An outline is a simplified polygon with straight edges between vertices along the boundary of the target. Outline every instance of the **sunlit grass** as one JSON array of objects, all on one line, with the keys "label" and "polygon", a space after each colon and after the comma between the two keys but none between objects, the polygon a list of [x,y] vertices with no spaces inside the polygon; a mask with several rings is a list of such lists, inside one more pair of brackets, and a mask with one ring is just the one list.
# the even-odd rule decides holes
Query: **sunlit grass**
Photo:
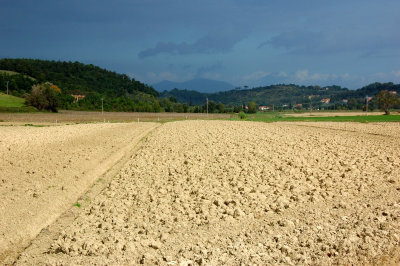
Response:
[{"label": "sunlit grass", "polygon": [[3,94],[5,93],[0,93],[0,106],[3,107],[21,107],[25,106],[25,100],[22,98],[17,97],[9,95]]}]

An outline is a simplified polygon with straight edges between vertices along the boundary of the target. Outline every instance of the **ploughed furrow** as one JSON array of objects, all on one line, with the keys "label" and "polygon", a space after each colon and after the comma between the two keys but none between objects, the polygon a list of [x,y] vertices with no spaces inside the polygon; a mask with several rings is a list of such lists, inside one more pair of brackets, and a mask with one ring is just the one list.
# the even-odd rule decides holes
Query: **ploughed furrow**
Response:
[{"label": "ploughed furrow", "polygon": [[311,127],[318,128],[329,129],[337,131],[344,131],[353,132],[358,134],[362,133],[385,137],[400,138],[400,123],[396,122],[391,122],[369,123],[370,124],[364,123],[342,122],[334,122],[336,123],[328,122],[296,122],[291,124],[295,124],[299,126]]},{"label": "ploughed furrow", "polygon": [[157,123],[102,123],[100,124],[85,124],[42,127],[24,126],[6,126],[0,127],[0,264],[8,264],[13,262],[21,251],[45,228],[54,222],[62,213],[71,208],[78,198],[118,162],[133,153],[132,149],[147,133],[156,127]]},{"label": "ploughed furrow", "polygon": [[[380,258],[398,248],[400,239],[400,171],[400,144],[394,139],[369,134],[301,127],[288,123],[276,123],[272,124],[228,121],[184,121],[165,124],[152,133],[120,172],[98,196],[82,207],[80,216],[46,247],[46,253],[36,253],[27,249],[16,263],[85,264],[93,263],[120,264],[209,264],[214,265],[247,263],[268,264],[297,264],[360,263]],[[368,132],[379,132],[380,126],[366,125]]]}]

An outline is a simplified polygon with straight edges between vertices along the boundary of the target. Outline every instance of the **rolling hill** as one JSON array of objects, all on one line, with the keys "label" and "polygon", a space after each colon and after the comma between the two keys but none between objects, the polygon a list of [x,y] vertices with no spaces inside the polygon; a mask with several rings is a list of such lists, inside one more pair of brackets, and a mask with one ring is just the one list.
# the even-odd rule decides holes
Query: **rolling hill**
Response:
[{"label": "rolling hill", "polygon": [[149,86],[125,75],[111,71],[89,64],[89,65],[77,62],[70,62],[52,61],[32,59],[0,59],[0,91],[5,92],[5,84],[9,84],[10,95],[19,96],[23,96],[30,93],[33,85],[40,83],[49,82],[61,88],[61,94],[57,96],[57,104],[60,109],[87,110],[98,110],[103,108],[107,111],[144,111],[151,112],[160,108],[156,105],[154,109],[154,105],[156,101],[159,93]]},{"label": "rolling hill", "polygon": [[[120,74],[89,64],[89,65],[77,62],[70,62],[54,61],[31,59],[0,59],[0,70],[16,72],[33,78],[40,82],[50,82],[62,88],[63,92],[71,94],[83,94],[96,93],[113,97],[120,97],[129,94],[137,94],[138,92],[157,97],[159,93],[149,86],[133,79],[124,74]],[[30,88],[23,88],[26,90]]]},{"label": "rolling hill", "polygon": [[186,90],[191,91],[197,91],[203,93],[213,93],[221,91],[226,91],[231,90],[235,88],[232,84],[226,82],[208,79],[200,78],[196,78],[198,79],[193,79],[188,81],[182,82],[162,81],[153,85],[156,90],[160,92],[166,91],[170,91],[174,89]]}]

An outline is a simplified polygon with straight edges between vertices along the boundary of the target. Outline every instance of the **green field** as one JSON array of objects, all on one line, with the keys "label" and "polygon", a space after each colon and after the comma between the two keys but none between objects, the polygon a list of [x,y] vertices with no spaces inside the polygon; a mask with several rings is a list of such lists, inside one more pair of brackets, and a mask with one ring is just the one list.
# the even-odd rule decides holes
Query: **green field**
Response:
[{"label": "green field", "polygon": [[0,93],[0,113],[28,113],[37,112],[37,109],[31,106],[26,106],[25,104],[25,100],[22,98],[4,94],[5,93]]},{"label": "green field", "polygon": [[[19,75],[20,73],[14,71],[4,70],[0,70],[0,74],[15,75]],[[36,80],[36,79],[26,75],[23,75],[23,76],[28,78],[32,80]]]},{"label": "green field", "polygon": [[17,97],[9,95],[3,94],[5,93],[0,93],[0,107],[21,107],[25,106],[25,100],[22,98]]},{"label": "green field", "polygon": [[20,73],[16,72],[7,70],[0,70],[0,75],[2,73],[10,75],[16,75]]},{"label": "green field", "polygon": [[[272,122],[277,122],[281,121],[294,122],[304,121],[313,122],[359,122],[363,123],[374,122],[400,122],[400,115],[368,115],[370,116],[364,115],[351,115],[351,113],[347,116],[336,116],[314,117],[296,117],[286,116],[277,112],[273,113],[262,113],[252,114],[247,116],[246,121]],[[237,117],[233,117],[232,120],[240,120]]]}]

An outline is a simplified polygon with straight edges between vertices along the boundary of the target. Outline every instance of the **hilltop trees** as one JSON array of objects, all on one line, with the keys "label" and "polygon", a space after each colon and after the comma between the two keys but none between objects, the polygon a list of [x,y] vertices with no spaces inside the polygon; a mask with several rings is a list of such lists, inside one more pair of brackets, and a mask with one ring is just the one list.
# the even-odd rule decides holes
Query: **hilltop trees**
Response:
[{"label": "hilltop trees", "polygon": [[387,90],[382,90],[376,95],[376,99],[380,109],[385,112],[386,116],[390,114],[390,107],[391,109],[394,105],[398,104],[399,100],[395,93],[390,92]]},{"label": "hilltop trees", "polygon": [[119,74],[90,64],[88,65],[77,62],[70,62],[52,61],[32,59],[0,59],[0,69],[14,71],[31,77],[35,79],[40,83],[48,81],[63,88],[63,91],[73,94],[79,94],[98,93],[110,97],[122,97],[128,94],[133,94],[140,92],[156,97],[159,95],[152,87],[138,81],[123,74]]},{"label": "hilltop trees", "polygon": [[[101,110],[101,98],[105,98],[104,105],[104,110],[111,111],[136,111],[143,112],[164,111],[160,106],[160,102],[156,103],[159,94],[152,87],[138,81],[124,74],[120,74],[92,65],[87,65],[77,62],[68,62],[26,59],[0,59],[0,91],[5,90],[5,84],[9,81],[10,94],[20,97],[27,93],[28,104],[35,106],[41,110],[49,110],[54,111],[59,108],[63,109],[84,110]],[[50,82],[64,89],[62,93],[52,92],[43,88],[45,82]],[[85,98],[76,101],[72,95],[83,95]],[[33,85],[40,84],[34,91],[32,91]],[[53,104],[49,105],[50,99]]]}]

